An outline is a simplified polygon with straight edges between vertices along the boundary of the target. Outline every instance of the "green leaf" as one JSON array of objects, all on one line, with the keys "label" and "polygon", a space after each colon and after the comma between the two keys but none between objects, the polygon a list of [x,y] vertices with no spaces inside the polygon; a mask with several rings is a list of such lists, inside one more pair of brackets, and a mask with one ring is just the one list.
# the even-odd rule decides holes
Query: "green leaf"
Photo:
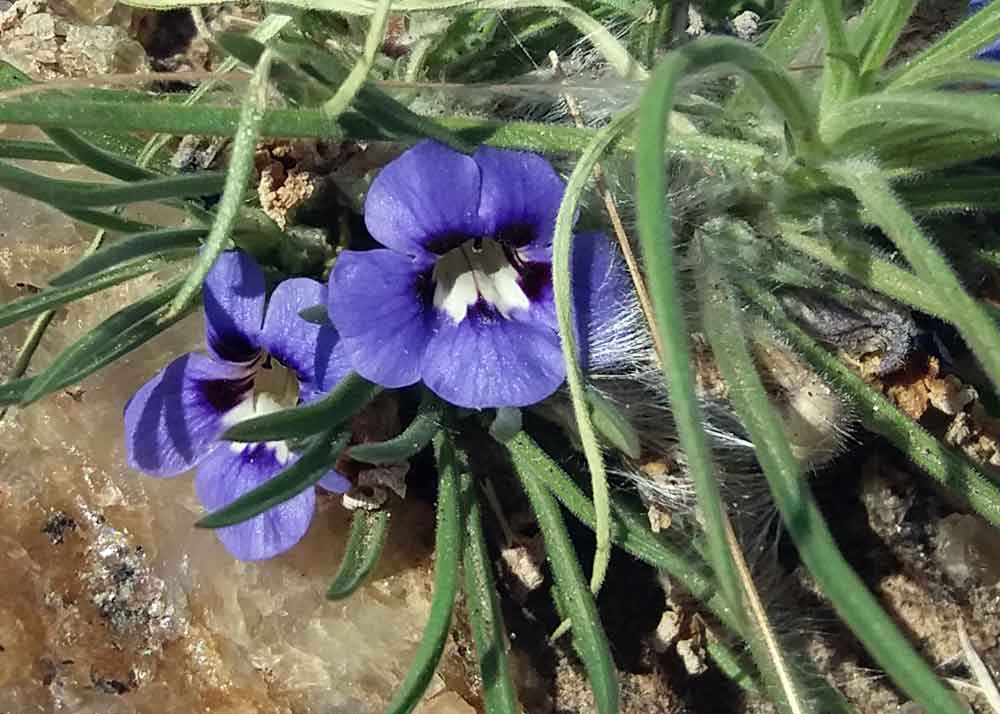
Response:
[{"label": "green leaf", "polygon": [[18,400],[21,405],[29,404],[54,391],[73,384],[145,343],[186,315],[179,315],[167,320],[165,316],[166,305],[179,288],[179,282],[174,282],[117,312],[78,340],[58,355],[51,365],[36,377],[12,383],[10,390],[23,390],[23,396]]},{"label": "green leaf", "polygon": [[925,72],[934,68],[952,61],[966,59],[1000,36],[1000,5],[991,3],[936,40],[933,44],[892,73],[889,87],[908,83]]},{"label": "green leaf", "polygon": [[350,373],[339,382],[329,395],[308,404],[249,419],[233,426],[222,435],[223,439],[240,442],[278,441],[293,438],[299,438],[326,431],[344,423],[365,406],[381,391],[380,387],[366,380],[355,373]]},{"label": "green leaf", "polygon": [[599,132],[595,139],[582,154],[569,179],[557,216],[553,236],[552,259],[552,281],[559,335],[574,418],[581,445],[590,473],[595,505],[597,511],[596,546],[591,575],[591,588],[596,593],[604,581],[611,553],[609,529],[610,511],[606,470],[592,419],[592,409],[588,405],[585,389],[585,379],[578,355],[576,320],[574,316],[575,305],[572,281],[572,255],[573,229],[583,191],[591,179],[597,163],[618,136],[630,126],[634,116],[634,110],[630,109],[617,117]]},{"label": "green leaf", "polygon": [[345,447],[350,437],[349,430],[340,432],[335,426],[312,440],[298,459],[261,485],[240,497],[228,505],[205,516],[194,525],[200,528],[220,528],[243,522],[287,501],[307,489],[312,487],[326,475]]},{"label": "green leaf", "polygon": [[260,58],[249,83],[241,108],[239,120],[233,140],[230,161],[220,201],[209,233],[198,259],[171,304],[169,314],[176,314],[184,310],[201,288],[204,281],[219,256],[227,246],[237,224],[245,193],[253,169],[256,146],[264,111],[267,105],[268,84],[271,59],[270,51],[265,51]]},{"label": "green leaf", "polygon": [[[669,573],[681,583],[693,596],[704,604],[728,627],[735,632],[740,632],[740,624],[733,611],[717,593],[717,587],[706,564],[690,554],[690,545],[682,533],[680,542],[673,543],[668,535],[651,533],[645,510],[629,504],[615,493],[611,501],[612,510],[611,535],[614,543],[623,550],[655,568]],[[568,474],[526,433],[523,432],[505,444],[517,469],[534,474],[573,516],[591,529],[596,528],[596,512],[591,500]]]},{"label": "green leaf", "polygon": [[208,231],[204,228],[189,228],[187,229],[166,229],[136,234],[107,245],[94,253],[83,258],[70,268],[52,278],[49,283],[54,286],[62,286],[83,281],[113,268],[140,260],[151,260],[181,252],[186,255],[197,251],[200,241]]},{"label": "green leaf", "polygon": [[351,528],[344,555],[337,573],[327,591],[327,598],[331,600],[339,600],[347,597],[360,587],[377,564],[387,537],[390,515],[387,510],[368,511],[362,508],[354,510]]},{"label": "green leaf", "polygon": [[562,605],[561,611],[571,621],[574,646],[586,670],[589,683],[595,694],[597,714],[618,714],[619,698],[618,680],[607,639],[599,618],[595,601],[586,581],[576,552],[570,540],[558,506],[545,486],[543,478],[532,469],[529,462],[512,458],[515,469],[528,497],[544,538],[549,562]]},{"label": "green leaf", "polygon": [[197,247],[187,247],[158,252],[154,255],[138,256],[128,261],[117,263],[72,282],[61,282],[38,293],[7,304],[0,307],[0,328],[57,307],[163,267],[174,261],[197,254]]},{"label": "green leaf", "polygon": [[53,144],[45,142],[13,139],[0,139],[0,158],[23,160],[43,161],[72,164],[77,163],[75,159]]},{"label": "green leaf", "polygon": [[782,424],[759,377],[742,330],[741,311],[719,275],[711,272],[698,283],[719,291],[703,302],[706,312],[705,324],[714,353],[730,391],[730,400],[750,436],[784,524],[809,570],[840,615],[876,660],[900,687],[927,710],[944,714],[962,714],[965,710],[952,691],[937,678],[932,670],[919,656],[841,554],[813,498],[806,480],[791,450]]},{"label": "green leaf", "polygon": [[849,31],[849,43],[860,60],[860,72],[862,76],[871,75],[881,69],[891,52],[914,10],[918,0],[874,0],[866,6],[859,22],[855,28]]},{"label": "green leaf", "polygon": [[441,658],[448,635],[459,578],[459,555],[462,551],[465,514],[461,497],[459,467],[451,437],[447,430],[442,430],[434,437],[439,476],[433,594],[430,612],[419,647],[404,682],[386,710],[386,714],[406,714],[414,709],[424,694]]},{"label": "green leaf", "polygon": [[641,454],[641,447],[638,435],[627,418],[615,404],[605,397],[591,385],[586,386],[586,400],[590,408],[592,421],[595,429],[610,443],[620,451],[631,458],[637,459]]},{"label": "green leaf", "polygon": [[981,303],[977,301],[965,290],[959,277],[943,255],[929,239],[909,212],[897,199],[883,173],[869,163],[860,161],[850,161],[827,165],[827,172],[836,183],[851,190],[875,223],[892,242],[912,267],[916,276],[935,288],[941,304],[947,309],[946,318],[955,325],[980,362],[995,388],[1000,388],[1000,328]]},{"label": "green leaf", "polygon": [[936,173],[922,176],[913,181],[893,185],[899,197],[913,211],[919,213],[966,213],[976,211],[1000,211],[1000,176],[993,173],[982,173],[952,174]]},{"label": "green leaf", "polygon": [[[47,100],[34,102],[0,102],[0,123],[46,126],[62,126],[85,129],[113,125],[123,130],[164,132],[178,135],[193,134],[232,136],[238,123],[239,109],[216,106],[184,106],[150,103]],[[436,123],[455,136],[461,146],[489,145],[498,148],[527,150],[547,154],[578,153],[594,138],[595,130],[542,123],[497,121],[463,117],[440,117]],[[401,128],[391,131],[360,113],[347,112],[334,120],[315,109],[266,109],[260,129],[260,136],[270,138],[298,138],[321,137],[328,140],[389,140],[412,144],[433,135],[427,128]],[[681,155],[704,160],[706,155],[722,163],[752,168],[766,155],[763,149],[751,143],[695,134],[671,137],[671,149]],[[628,153],[633,149],[632,140],[623,136],[615,145],[616,150]]]},{"label": "green leaf", "polygon": [[922,127],[940,132],[980,132],[993,136],[1000,133],[1000,97],[982,93],[969,93],[912,90],[904,92],[881,93],[865,96],[837,107],[824,115],[821,127],[822,137],[841,155],[879,149],[880,144],[895,133],[913,127]]},{"label": "green leaf", "polygon": [[750,299],[751,304],[779,329],[783,337],[850,402],[865,428],[884,437],[934,479],[964,501],[994,527],[1000,528],[1000,486],[961,453],[943,444],[857,375],[813,339],[789,317],[771,293],[752,282],[743,280],[738,284]]},{"label": "green leaf", "polygon": [[918,75],[913,75],[905,81],[897,81],[885,89],[890,92],[907,91],[919,89],[932,89],[939,88],[945,85],[967,83],[987,83],[1000,81],[1000,65],[994,60],[961,58],[928,67]]},{"label": "green leaf", "polygon": [[[696,491],[699,514],[707,536],[709,560],[726,602],[735,609],[741,601],[741,586],[728,545],[726,530],[726,515],[719,488],[715,467],[704,430],[700,404],[696,394],[689,331],[685,317],[675,250],[665,164],[668,118],[675,100],[679,82],[687,72],[730,59],[736,66],[768,83],[795,84],[783,72],[767,66],[748,45],[712,39],[692,43],[667,55],[654,72],[641,104],[638,131],[640,150],[635,154],[636,194],[639,240],[662,353],[660,363],[681,444]],[[795,99],[792,104],[803,104],[795,110],[803,124],[799,132],[812,131],[813,118],[804,99]],[[791,91],[776,88],[769,93],[775,96]],[[717,46],[725,52],[710,52]]]},{"label": "green leaf", "polygon": [[[482,678],[485,710],[489,714],[518,714],[519,710],[515,689],[511,677],[508,655],[508,643],[504,627],[502,612],[492,570],[494,565],[487,548],[483,532],[481,507],[478,497],[473,496],[470,500],[469,512],[467,518],[462,562],[465,578],[464,590],[469,622],[476,648],[480,674]],[[475,484],[468,484],[469,490],[475,490]]]},{"label": "green leaf", "polygon": [[411,423],[397,436],[384,442],[369,442],[352,446],[348,453],[351,458],[357,461],[374,464],[384,464],[403,463],[421,451],[427,446],[442,427],[444,411],[444,404],[429,391],[425,389],[416,415]]},{"label": "green leaf", "polygon": [[112,213],[87,209],[75,209],[59,207],[59,209],[68,216],[80,222],[113,232],[130,233],[148,232],[161,227],[149,224],[122,218]]},{"label": "green leaf", "polygon": [[206,172],[122,183],[101,183],[72,181],[50,178],[0,161],[0,187],[59,208],[87,208],[122,205],[139,202],[176,198],[195,197],[218,193],[223,184],[224,174],[217,172]]},{"label": "green leaf", "polygon": [[157,177],[156,173],[140,167],[130,161],[91,143],[74,132],[66,129],[49,128],[45,133],[55,144],[81,164],[99,172],[127,182],[134,182],[152,179]]}]

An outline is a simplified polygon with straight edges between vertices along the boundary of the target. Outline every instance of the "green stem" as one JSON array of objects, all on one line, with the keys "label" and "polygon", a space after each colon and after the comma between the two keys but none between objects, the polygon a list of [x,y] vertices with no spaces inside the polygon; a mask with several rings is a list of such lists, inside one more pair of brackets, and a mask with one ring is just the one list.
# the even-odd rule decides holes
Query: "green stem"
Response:
[{"label": "green stem", "polygon": [[385,35],[392,0],[377,0],[374,11],[370,18],[370,22],[362,54],[357,60],[349,73],[332,98],[326,101],[322,107],[325,114],[332,117],[336,117],[346,110],[366,80]]},{"label": "green stem", "polygon": [[635,112],[631,110],[619,116],[600,132],[581,157],[570,177],[557,215],[553,239],[552,278],[559,332],[573,411],[582,446],[591,476],[597,519],[596,531],[597,545],[591,577],[591,590],[597,593],[605,578],[610,557],[610,510],[607,481],[600,444],[595,433],[586,395],[584,376],[578,360],[579,350],[576,339],[576,322],[574,315],[572,277],[572,251],[573,229],[582,193],[600,159],[610,146],[632,122]]}]

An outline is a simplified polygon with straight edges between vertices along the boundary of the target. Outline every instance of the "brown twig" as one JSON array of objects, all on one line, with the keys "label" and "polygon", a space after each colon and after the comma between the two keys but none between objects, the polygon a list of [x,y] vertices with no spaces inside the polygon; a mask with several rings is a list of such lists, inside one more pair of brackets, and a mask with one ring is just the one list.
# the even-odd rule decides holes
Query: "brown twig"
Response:
[{"label": "brown twig", "polygon": [[[615,199],[607,185],[606,176],[602,166],[599,162],[594,166],[593,173],[597,190],[601,197],[611,222],[613,231],[618,242],[627,266],[654,343],[654,348],[658,359],[662,358],[663,351],[656,326],[655,319],[650,299],[644,283],[641,271],[619,213]],[[563,98],[566,103],[569,114],[578,128],[585,127],[578,104],[572,95],[564,93]],[[555,75],[562,75],[559,56],[551,50],[549,57]]]}]

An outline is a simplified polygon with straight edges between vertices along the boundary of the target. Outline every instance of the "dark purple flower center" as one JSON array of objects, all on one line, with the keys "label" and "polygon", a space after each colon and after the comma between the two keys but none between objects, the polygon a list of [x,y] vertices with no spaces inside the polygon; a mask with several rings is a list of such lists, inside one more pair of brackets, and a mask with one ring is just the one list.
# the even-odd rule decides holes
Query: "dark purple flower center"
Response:
[{"label": "dark purple flower center", "polygon": [[545,290],[541,280],[550,277],[548,272],[537,269],[539,263],[525,263],[516,250],[505,243],[493,239],[473,238],[465,241],[438,258],[431,272],[431,281],[433,285],[433,305],[457,323],[465,319],[472,308],[478,313],[493,312],[508,320],[515,311],[527,310],[531,304]]}]

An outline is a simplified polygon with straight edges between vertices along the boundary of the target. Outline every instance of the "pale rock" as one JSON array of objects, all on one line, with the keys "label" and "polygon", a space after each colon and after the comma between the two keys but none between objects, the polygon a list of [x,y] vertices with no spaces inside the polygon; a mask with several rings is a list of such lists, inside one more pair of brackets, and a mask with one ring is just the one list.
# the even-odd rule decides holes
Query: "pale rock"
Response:
[{"label": "pale rock", "polygon": [[[342,555],[351,517],[332,496],[320,496],[314,524],[301,544],[281,557],[261,563],[240,563],[230,557],[212,533],[191,527],[202,513],[190,476],[159,480],[131,471],[124,462],[122,410],[128,398],[171,359],[203,344],[201,318],[191,317],[75,389],[53,394],[28,409],[12,411],[0,426],[0,568],[4,581],[0,596],[0,711],[22,714],[138,714],[170,712],[211,712],[215,714],[362,714],[382,712],[405,676],[429,611],[434,517],[430,506],[410,499],[394,510],[388,544],[371,581],[345,602],[327,602],[324,593]],[[0,192],[0,302],[19,298],[80,255],[93,233],[40,204]],[[33,364],[44,367],[67,344],[127,302],[141,297],[163,280],[152,274],[58,310]],[[0,331],[0,370],[8,370],[28,325],[21,323]],[[430,712],[464,712],[459,701],[445,691]],[[84,179],[82,171],[46,166],[48,173]],[[19,139],[31,134],[0,126],[0,136]]]}]

